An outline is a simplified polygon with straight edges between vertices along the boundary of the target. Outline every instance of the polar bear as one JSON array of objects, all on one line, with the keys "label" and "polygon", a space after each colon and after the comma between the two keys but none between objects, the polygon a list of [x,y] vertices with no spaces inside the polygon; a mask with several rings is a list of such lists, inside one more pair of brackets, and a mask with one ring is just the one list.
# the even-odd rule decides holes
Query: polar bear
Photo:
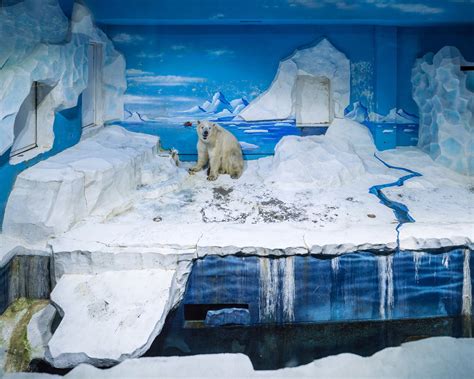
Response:
[{"label": "polar bear", "polygon": [[229,174],[231,178],[236,179],[240,177],[243,171],[244,165],[241,147],[234,135],[217,124],[207,121],[198,121],[197,126],[198,142],[197,146],[198,154],[198,160],[195,166],[189,168],[189,173],[192,174],[201,170],[209,163],[208,174],[207,179],[211,181],[216,180],[219,174]]}]

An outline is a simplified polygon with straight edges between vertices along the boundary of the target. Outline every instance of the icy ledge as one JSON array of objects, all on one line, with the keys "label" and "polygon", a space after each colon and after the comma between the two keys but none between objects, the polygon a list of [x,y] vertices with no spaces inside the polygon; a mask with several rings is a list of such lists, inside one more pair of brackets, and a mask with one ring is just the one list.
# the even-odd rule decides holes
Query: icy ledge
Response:
[{"label": "icy ledge", "polygon": [[53,235],[61,234],[88,215],[97,215],[103,218],[124,206],[135,191],[138,185],[142,184],[142,172],[145,164],[152,161],[157,151],[159,139],[153,136],[128,132],[119,126],[110,126],[103,129],[93,136],[82,141],[76,145],[22,172],[17,178],[7,204],[3,226],[4,234],[31,242],[44,240]]},{"label": "icy ledge", "polygon": [[46,359],[57,368],[74,367],[81,363],[87,363],[99,367],[111,366],[126,359],[139,357],[146,352],[163,327],[167,314],[176,306],[183,296],[186,280],[190,270],[190,264],[183,264],[176,270],[151,269],[143,270],[132,270],[105,272],[97,275],[64,275],[51,294],[51,299],[64,317],[48,344]]},{"label": "icy ledge", "polygon": [[[125,224],[86,224],[76,228],[62,236],[48,241],[54,256],[56,281],[64,274],[90,274],[113,270],[158,268],[175,269],[180,261],[188,261],[209,255],[235,255],[280,256],[303,255],[309,254],[335,256],[360,251],[369,251],[375,254],[384,254],[396,251],[396,232],[393,224],[374,226],[353,226],[343,229],[311,230],[303,225],[285,224],[222,224],[216,225],[203,224],[171,225],[149,222],[137,225]],[[473,248],[472,228],[466,224],[440,225],[413,224],[404,224],[400,231],[400,248],[417,251],[462,246]],[[442,228],[444,238],[439,237],[439,229]]]}]

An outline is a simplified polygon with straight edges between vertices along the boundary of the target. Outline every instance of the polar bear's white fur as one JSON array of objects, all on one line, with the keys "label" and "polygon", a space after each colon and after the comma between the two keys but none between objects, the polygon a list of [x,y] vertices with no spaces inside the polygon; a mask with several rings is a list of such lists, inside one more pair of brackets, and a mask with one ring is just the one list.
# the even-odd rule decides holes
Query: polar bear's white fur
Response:
[{"label": "polar bear's white fur", "polygon": [[228,174],[234,179],[239,178],[243,171],[244,165],[241,147],[234,135],[217,124],[207,121],[198,121],[197,126],[198,142],[197,146],[198,158],[197,164],[188,170],[191,174],[201,170],[209,163],[207,180],[216,180],[219,174]]}]

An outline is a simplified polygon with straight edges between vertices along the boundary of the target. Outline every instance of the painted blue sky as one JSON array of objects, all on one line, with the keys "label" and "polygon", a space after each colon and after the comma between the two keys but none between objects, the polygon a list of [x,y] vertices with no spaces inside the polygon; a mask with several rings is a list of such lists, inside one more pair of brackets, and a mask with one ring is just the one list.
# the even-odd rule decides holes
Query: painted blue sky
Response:
[{"label": "painted blue sky", "polygon": [[412,25],[419,25],[449,23],[474,23],[474,0],[305,0],[241,0],[237,1],[203,0],[85,0],[98,21],[104,24],[132,24],[136,25],[153,24],[227,24],[247,22],[257,22],[273,24],[288,23],[312,23],[316,24],[329,23],[347,24]]},{"label": "painted blue sky", "polygon": [[[255,42],[255,34],[247,33],[233,33],[223,29],[209,33],[204,30],[197,31],[192,27],[173,32],[168,28],[158,30],[154,27],[122,27],[108,27],[107,31],[117,47],[126,56],[128,85],[126,101],[128,110],[141,110],[151,117],[164,116],[170,117],[210,99],[216,91],[221,91],[229,101],[241,97],[251,100],[269,86],[277,70],[279,61],[294,50],[295,45],[294,38],[285,37],[284,43],[271,32],[261,34]],[[308,36],[304,40],[308,43]]]}]

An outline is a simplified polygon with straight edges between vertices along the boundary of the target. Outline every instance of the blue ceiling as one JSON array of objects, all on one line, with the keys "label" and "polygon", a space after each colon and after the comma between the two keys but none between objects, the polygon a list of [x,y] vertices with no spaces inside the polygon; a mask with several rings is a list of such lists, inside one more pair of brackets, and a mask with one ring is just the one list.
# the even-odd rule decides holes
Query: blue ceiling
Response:
[{"label": "blue ceiling", "polygon": [[104,24],[133,25],[204,24],[350,24],[393,25],[416,25],[466,23],[474,24],[474,0],[403,0],[399,1],[389,0],[132,0],[84,0],[95,16],[97,22]]}]

